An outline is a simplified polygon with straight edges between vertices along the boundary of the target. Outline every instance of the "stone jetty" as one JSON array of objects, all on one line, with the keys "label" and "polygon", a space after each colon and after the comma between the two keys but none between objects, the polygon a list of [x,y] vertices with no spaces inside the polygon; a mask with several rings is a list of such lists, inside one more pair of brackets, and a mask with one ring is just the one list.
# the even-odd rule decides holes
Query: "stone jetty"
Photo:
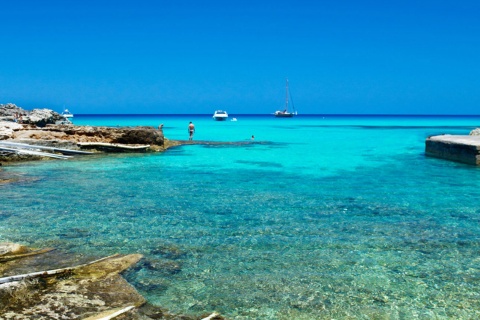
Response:
[{"label": "stone jetty", "polygon": [[425,145],[425,151],[426,155],[439,158],[463,163],[473,165],[480,165],[480,139],[479,130],[477,128],[468,135],[442,135],[427,137]]}]

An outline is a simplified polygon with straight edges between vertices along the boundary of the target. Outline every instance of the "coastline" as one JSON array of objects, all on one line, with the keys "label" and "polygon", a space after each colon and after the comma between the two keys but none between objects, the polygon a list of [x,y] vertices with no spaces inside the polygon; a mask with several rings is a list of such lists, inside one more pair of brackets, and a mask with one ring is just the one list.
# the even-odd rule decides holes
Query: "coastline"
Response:
[{"label": "coastline", "polygon": [[[80,316],[95,319],[113,318],[119,316],[125,319],[149,318],[154,319],[170,319],[179,315],[170,315],[165,309],[147,304],[145,299],[127,282],[118,274],[138,263],[143,258],[140,254],[116,255],[78,266],[70,266],[52,270],[60,263],[54,256],[48,257],[48,253],[55,249],[34,250],[19,244],[7,243],[0,243],[0,270],[2,274],[0,281],[0,313],[10,317],[18,317],[43,314],[64,319],[76,319]],[[164,139],[162,128],[145,127],[113,128],[106,127],[76,126],[72,124],[53,124],[49,121],[39,120],[43,125],[23,124],[16,122],[19,113],[26,113],[13,105],[9,105],[15,114],[14,119],[7,118],[0,122],[0,142],[9,142],[0,146],[0,166],[4,164],[20,164],[26,162],[48,159],[49,154],[39,155],[30,150],[36,146],[52,148],[51,155],[83,149],[92,153],[125,152],[135,152],[139,150],[136,146],[143,145],[140,152],[161,152],[171,147],[188,143]],[[18,177],[8,175],[0,168],[0,183],[5,184],[18,182]],[[36,272],[17,275],[18,270],[32,269]],[[46,116],[55,119],[59,118],[51,109]],[[208,319],[224,319],[216,314],[211,314]],[[180,315],[184,319],[201,319],[202,318]],[[35,266],[50,270],[38,271]]]},{"label": "coastline", "polygon": [[[11,317],[34,315],[38,313],[47,314],[51,317],[57,314],[65,319],[76,319],[80,315],[92,320],[107,317],[113,318],[119,316],[123,319],[171,319],[179,317],[189,320],[203,319],[218,320],[225,318],[214,312],[197,317],[193,316],[171,314],[163,308],[151,305],[119,274],[141,262],[144,256],[138,254],[116,255],[78,266],[67,266],[57,269],[60,262],[52,252],[54,248],[34,250],[20,244],[0,243],[0,312]],[[72,124],[48,124],[43,127],[14,123],[7,121],[0,121],[0,132],[4,133],[2,142],[25,144],[32,147],[63,148],[54,150],[51,154],[58,153],[58,150],[88,150],[91,154],[127,152],[163,152],[170,148],[183,145],[204,144],[232,144],[232,142],[218,142],[165,139],[162,128],[156,129],[152,127],[122,127],[118,128],[85,126],[76,126]],[[1,166],[5,165],[20,165],[29,161],[50,160],[45,156],[2,150],[0,145],[0,184],[16,183],[19,177],[7,175]],[[18,270],[24,271],[26,268],[34,272],[17,276]],[[98,306],[99,293],[103,302]],[[11,136],[5,139],[5,132]],[[138,145],[146,147],[138,149]],[[106,292],[116,292],[113,295]],[[69,287],[66,293],[65,286]]]},{"label": "coastline", "polygon": [[[435,198],[436,194],[451,194],[450,203],[467,201],[466,194],[478,195],[474,188],[451,188],[451,182],[461,183],[475,172],[474,168],[425,157],[422,149],[425,137],[447,131],[444,127],[418,129],[348,128],[343,136],[338,134],[339,129],[308,129],[309,122],[302,122],[302,133],[315,132],[319,140],[339,141],[340,137],[354,140],[351,145],[356,154],[375,147],[382,148],[384,152],[367,153],[369,158],[376,157],[379,164],[366,169],[352,168],[349,174],[332,176],[341,181],[331,187],[345,186],[356,192],[328,191],[329,181],[314,173],[311,182],[306,174],[292,174],[288,162],[280,160],[283,155],[299,150],[305,154],[296,163],[324,163],[324,153],[333,153],[331,147],[324,144],[310,144],[323,152],[317,162],[305,162],[309,148],[288,148],[276,144],[243,148],[219,147],[182,147],[165,154],[97,156],[95,160],[53,161],[29,165],[25,169],[32,178],[53,175],[36,183],[21,183],[3,188],[18,191],[5,193],[5,208],[15,215],[4,220],[10,234],[17,234],[14,227],[23,221],[31,235],[38,229],[39,242],[25,232],[13,239],[21,244],[24,237],[30,245],[63,247],[48,239],[52,236],[70,243],[73,251],[93,253],[96,245],[105,254],[139,252],[158,267],[157,272],[142,266],[143,277],[138,277],[136,270],[125,275],[146,297],[157,305],[172,306],[172,310],[185,301],[197,304],[193,309],[183,308],[187,313],[218,309],[226,314],[235,314],[236,307],[265,309],[279,301],[290,292],[308,294],[309,287],[319,292],[314,303],[301,305],[302,299],[289,300],[304,308],[321,306],[322,301],[332,301],[333,306],[326,306],[330,314],[345,315],[341,310],[386,316],[394,305],[403,300],[400,312],[410,315],[421,308],[435,308],[428,303],[439,297],[445,301],[445,309],[456,315],[462,314],[441,290],[427,289],[421,300],[411,295],[416,288],[409,285],[409,276],[422,277],[423,271],[432,275],[422,279],[429,288],[448,286],[458,282],[460,290],[449,290],[449,295],[467,306],[464,313],[476,314],[474,301],[462,298],[471,291],[464,288],[469,282],[455,276],[455,269],[467,263],[476,245],[466,242],[456,245],[456,237],[440,225],[456,223],[458,216],[470,232],[461,228],[456,230],[462,238],[475,230],[475,208],[451,207],[448,202]],[[268,236],[280,249],[287,238],[279,238],[279,231],[295,240],[287,243],[290,255],[277,254],[271,249],[267,261],[262,261],[265,253],[251,241],[260,241]],[[174,253],[159,251],[158,242],[174,246],[186,255],[166,261],[179,267],[180,272],[165,274],[158,265]],[[325,273],[321,280],[308,278],[308,274],[294,263],[298,256],[312,267]],[[306,141],[289,128],[275,131],[279,138],[271,141],[280,141],[285,137],[296,137],[287,142]],[[43,204],[25,198],[32,186],[42,196],[56,195]],[[175,138],[184,137],[183,123],[181,119],[174,124],[168,123],[166,133],[181,131]],[[383,269],[372,269],[362,260],[364,256],[385,262]],[[276,279],[286,277],[285,269],[268,262],[281,262],[300,277],[290,276],[285,284]],[[270,289],[263,294],[253,290],[260,279],[265,288],[275,289],[276,296],[269,299]],[[224,130],[228,126],[194,120],[199,126],[199,138],[205,125]],[[343,239],[351,233],[336,227],[335,221],[344,226],[358,226],[351,234],[351,244]],[[347,296],[328,290],[326,284],[347,289]],[[449,266],[440,280],[435,273],[437,264]],[[384,300],[375,313],[371,309],[371,298]],[[320,262],[324,256],[336,259],[339,267]],[[283,123],[276,121],[261,122],[262,126],[270,128]],[[379,238],[361,231],[373,229],[386,237]],[[419,195],[426,199],[435,199],[440,202],[423,205]],[[229,140],[233,135],[215,133],[206,138],[224,137]],[[275,222],[265,221],[253,222],[266,215],[275,218]],[[295,311],[282,306],[281,314],[295,315]],[[301,202],[306,205],[305,210],[287,208]],[[145,247],[146,232],[156,245]],[[315,254],[311,260],[301,254],[304,249]],[[448,133],[458,134],[467,133],[464,126]],[[379,167],[386,180],[376,182]],[[242,300],[228,294],[233,289],[241,294]],[[350,252],[359,254],[343,256],[340,245]],[[321,237],[319,241],[313,241],[303,232]],[[354,295],[359,298],[351,306],[347,298]],[[274,199],[276,206],[285,200],[287,205],[275,208],[270,204]],[[383,292],[383,279],[393,284]],[[324,191],[314,188],[320,182],[326,183]],[[343,281],[347,277],[361,281],[354,284]],[[303,287],[301,279],[312,280],[307,288]],[[407,178],[413,187],[397,183]],[[21,173],[21,166],[4,171]],[[362,292],[362,285],[368,285],[372,293]],[[256,137],[265,138],[264,133],[256,128]],[[59,224],[64,219],[63,226],[48,226],[49,221]],[[224,158],[231,162],[243,161],[234,165],[224,164]],[[238,245],[229,241],[222,247],[225,240],[238,239]],[[432,309],[430,315],[441,314],[439,309]],[[415,220],[414,224],[404,224],[404,219]],[[247,123],[242,119],[231,128]],[[209,300],[228,307],[218,308]],[[159,123],[159,118],[142,123]],[[114,178],[120,171],[126,178]],[[352,152],[343,154],[353,161]],[[277,292],[286,286],[286,295]],[[201,272],[208,268],[212,270],[208,275]],[[381,135],[389,137],[383,145]],[[265,236],[256,230],[270,231]],[[42,217],[44,221],[35,221],[38,214]],[[236,269],[235,262],[241,262],[242,266]],[[244,275],[245,266],[252,271]],[[437,224],[430,222],[441,216]],[[222,273],[226,265],[231,271]],[[292,223],[299,232],[292,232]],[[301,188],[309,188],[309,192],[302,192]],[[399,191],[403,197],[393,197]],[[309,251],[317,247],[323,251]],[[403,147],[394,149],[398,142]],[[197,196],[204,192],[209,196]]]}]

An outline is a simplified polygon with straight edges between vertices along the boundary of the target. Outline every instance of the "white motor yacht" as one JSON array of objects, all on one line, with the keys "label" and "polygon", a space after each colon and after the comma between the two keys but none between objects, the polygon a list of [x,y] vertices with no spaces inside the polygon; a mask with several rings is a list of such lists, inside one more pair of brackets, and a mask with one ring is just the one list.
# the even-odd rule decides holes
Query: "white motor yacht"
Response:
[{"label": "white motor yacht", "polygon": [[228,113],[226,111],[220,110],[216,110],[214,113],[213,118],[214,120],[219,121],[223,121],[227,120],[228,116]]}]

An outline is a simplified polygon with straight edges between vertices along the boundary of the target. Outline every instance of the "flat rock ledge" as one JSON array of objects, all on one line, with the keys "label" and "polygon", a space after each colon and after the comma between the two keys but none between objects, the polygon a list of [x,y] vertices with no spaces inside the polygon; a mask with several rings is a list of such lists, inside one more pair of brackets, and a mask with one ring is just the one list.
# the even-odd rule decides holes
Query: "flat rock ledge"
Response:
[{"label": "flat rock ledge", "polygon": [[13,243],[0,243],[0,319],[130,319],[134,320],[163,319],[177,319],[192,320],[201,319],[218,320],[225,319],[216,313],[205,314],[198,317],[170,314],[167,310],[148,304],[144,298],[121,276],[122,272],[136,264],[143,258],[141,254],[114,255],[80,265],[70,267],[18,274],[14,271],[25,271],[25,263],[31,267],[32,263],[27,263],[26,259],[32,259],[53,250],[49,248],[41,250],[32,250],[25,246]]},{"label": "flat rock ledge", "polygon": [[[49,124],[44,127],[39,127],[32,125],[21,124],[9,121],[0,121],[0,141],[31,144],[35,145],[73,150],[78,150],[82,149],[94,152],[150,152],[163,151],[168,147],[175,144],[165,139],[162,130],[158,130],[152,127],[122,127],[118,128],[104,127],[66,125],[62,124],[57,125],[53,124]],[[42,159],[39,157],[0,151],[0,162],[11,162]]]},{"label": "flat rock ledge", "polygon": [[157,146],[164,146],[163,130],[158,130],[153,127],[144,126],[134,127],[118,127],[120,128],[107,127],[64,125],[65,124],[55,125],[50,124],[43,127],[39,127],[31,125],[21,125],[14,123],[0,122],[0,130],[4,127],[8,128],[13,132],[2,140],[32,140],[55,141],[76,143],[83,142],[96,142],[107,143],[130,144],[149,144]]},{"label": "flat rock ledge", "polygon": [[442,135],[427,137],[425,144],[425,155],[448,160],[473,165],[480,165],[480,135],[473,135],[477,132],[475,130],[469,135]]},{"label": "flat rock ledge", "polygon": [[[82,148],[100,152],[115,152],[162,151],[170,145],[165,141],[162,129],[157,130],[153,127],[114,127],[76,126],[60,114],[50,109],[34,109],[29,111],[19,107],[12,103],[0,104],[0,141],[18,142],[37,145],[75,150]],[[0,152],[0,161],[6,162],[13,161],[35,160],[40,157],[29,157],[17,152],[11,152],[4,147]]]}]

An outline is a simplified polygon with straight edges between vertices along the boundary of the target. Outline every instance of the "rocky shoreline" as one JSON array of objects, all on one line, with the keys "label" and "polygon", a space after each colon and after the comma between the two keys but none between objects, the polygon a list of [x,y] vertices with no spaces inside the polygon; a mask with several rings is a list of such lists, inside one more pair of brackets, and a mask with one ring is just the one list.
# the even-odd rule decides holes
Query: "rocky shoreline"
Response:
[{"label": "rocky shoreline", "polygon": [[[42,269],[46,265],[59,263],[58,254],[51,248],[36,250],[14,243],[0,243],[0,314],[2,319],[130,319],[134,320],[163,319],[181,319],[185,320],[204,319],[216,320],[225,319],[216,313],[206,314],[196,317],[171,314],[166,309],[148,304],[144,298],[121,275],[122,271],[132,268],[142,260],[143,256],[139,254],[114,255],[73,266],[68,265],[46,270]],[[70,258],[63,256],[65,264]]]},{"label": "rocky shoreline", "polygon": [[[132,151],[134,146],[145,146],[142,151],[162,151],[169,147],[178,143],[165,139],[161,128],[157,129],[153,127],[124,127],[116,128],[108,127],[78,126],[74,125],[61,115],[49,109],[35,109],[30,112],[11,104],[0,105],[0,142],[4,141],[25,143],[29,144],[54,147],[60,147],[73,150],[85,149],[94,152],[117,152],[122,151],[121,146],[125,146],[124,150]],[[0,149],[0,162],[6,162],[30,160],[34,160],[39,157],[27,157]]]},{"label": "rocky shoreline", "polygon": [[[145,300],[120,274],[129,268],[133,267],[144,258],[140,254],[115,255],[79,265],[57,268],[58,258],[45,258],[54,250],[49,248],[36,250],[18,244],[8,243],[0,243],[0,313],[2,319],[186,319],[201,319],[216,320],[225,318],[215,313],[207,314],[197,317],[171,314],[165,309],[148,304]],[[162,130],[151,127],[126,127],[120,128],[81,126],[75,126],[61,115],[51,110],[43,109],[27,111],[12,104],[0,105],[0,141],[74,150],[87,150],[94,153],[105,152],[161,152],[170,147],[192,142],[171,141],[165,138]],[[46,159],[45,157],[13,151],[9,148],[2,148],[0,143],[0,164]],[[0,167],[0,183],[14,183],[16,178],[3,175]]]}]

